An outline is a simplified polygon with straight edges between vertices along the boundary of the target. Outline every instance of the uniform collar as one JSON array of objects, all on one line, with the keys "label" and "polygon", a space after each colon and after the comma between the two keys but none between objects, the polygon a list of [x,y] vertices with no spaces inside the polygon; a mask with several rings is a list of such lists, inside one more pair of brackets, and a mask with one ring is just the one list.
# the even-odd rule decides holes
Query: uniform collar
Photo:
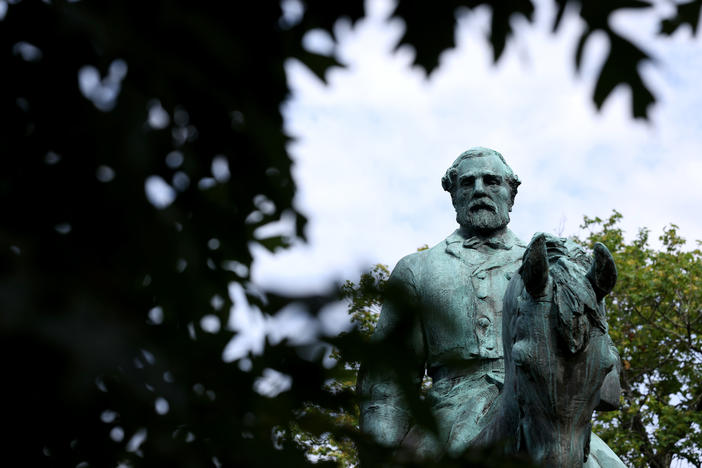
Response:
[{"label": "uniform collar", "polygon": [[518,248],[514,255],[521,257],[522,251],[526,246],[516,236],[511,230],[507,229],[501,234],[484,239],[471,237],[467,238],[463,236],[459,230],[455,231],[445,239],[445,251],[450,254],[458,258],[462,258],[464,254],[473,251],[479,251],[484,252],[488,251],[499,252],[510,252],[510,257],[514,246],[521,247],[521,249]]}]

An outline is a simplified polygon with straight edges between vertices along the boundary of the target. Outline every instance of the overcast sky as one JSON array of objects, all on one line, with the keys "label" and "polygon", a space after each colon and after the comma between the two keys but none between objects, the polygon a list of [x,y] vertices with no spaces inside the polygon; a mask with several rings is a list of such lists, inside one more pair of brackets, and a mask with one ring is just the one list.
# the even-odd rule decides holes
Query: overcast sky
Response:
[{"label": "overcast sky", "polygon": [[[489,15],[484,9],[467,14],[459,20],[456,48],[442,55],[439,70],[427,80],[421,71],[410,66],[414,51],[406,47],[392,53],[404,27],[400,21],[387,21],[392,2],[373,0],[366,3],[369,16],[351,28],[346,22],[337,24],[337,56],[348,68],[331,70],[326,86],[298,62],[290,61],[287,67],[292,96],[283,108],[287,131],[297,139],[290,148],[295,164],[293,173],[299,188],[295,203],[309,217],[308,242],[272,256],[258,248],[252,272],[256,284],[293,293],[323,290],[331,280],[355,279],[363,268],[378,262],[394,266],[399,259],[424,244],[435,245],[457,227],[449,195],[441,189],[440,178],[459,153],[471,146],[486,146],[500,151],[523,181],[512,214],[511,229],[526,242],[537,230],[568,235],[577,234],[584,215],[607,217],[613,208],[623,213],[626,232],[632,237],[642,225],[650,228],[656,238],[665,224],[676,223],[687,240],[702,239],[702,220],[698,214],[702,198],[702,159],[699,154],[702,131],[702,51],[699,38],[693,39],[689,30],[682,30],[670,39],[656,37],[657,20],[650,15],[626,13],[612,19],[615,28],[640,42],[657,60],[657,65],[644,67],[645,77],[658,99],[648,123],[631,119],[629,90],[617,89],[598,114],[591,100],[594,79],[609,45],[600,36],[585,49],[584,66],[579,76],[574,70],[573,54],[581,25],[576,15],[568,16],[557,36],[550,33],[554,13],[549,2],[539,2],[534,25],[518,21],[515,35],[498,65],[493,67],[486,39]],[[308,46],[325,51],[332,42],[321,33],[308,36]],[[268,230],[284,230],[285,224]]]}]

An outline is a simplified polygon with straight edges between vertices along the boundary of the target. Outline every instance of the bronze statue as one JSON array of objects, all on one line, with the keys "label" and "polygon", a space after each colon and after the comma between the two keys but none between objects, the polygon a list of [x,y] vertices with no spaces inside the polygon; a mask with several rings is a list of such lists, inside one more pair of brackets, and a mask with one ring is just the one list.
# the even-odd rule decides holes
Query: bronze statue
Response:
[{"label": "bronze statue", "polygon": [[[456,456],[472,446],[509,438],[507,450],[529,449],[529,434],[515,435],[517,430],[537,428],[535,423],[529,426],[505,408],[505,349],[509,354],[508,363],[514,364],[511,343],[502,343],[513,338],[509,323],[503,325],[503,299],[508,288],[525,288],[522,262],[527,246],[508,229],[509,217],[520,182],[501,154],[491,149],[476,147],[462,153],[442,178],[442,187],[450,193],[460,228],[436,246],[407,256],[400,260],[391,275],[387,286],[399,291],[403,301],[386,299],[372,340],[383,340],[400,328],[408,330],[403,352],[414,364],[416,383],[426,371],[434,381],[425,398],[438,425],[435,434],[413,424],[406,402],[393,374],[364,365],[358,381],[361,394],[361,429],[383,444],[413,453],[415,457],[433,459],[445,454]],[[567,277],[567,284],[573,284],[570,299],[580,294],[588,300],[574,301],[579,310],[570,310],[571,303],[562,305],[562,315],[578,316],[576,320],[560,329],[562,335],[569,335],[575,342],[554,353],[569,359],[587,346],[598,347],[599,354],[588,355],[598,373],[585,379],[578,370],[580,381],[562,386],[552,386],[552,390],[586,384],[595,387],[586,391],[587,437],[578,434],[580,464],[592,453],[587,466],[623,466],[620,460],[594,434],[590,442],[589,423],[593,408],[612,409],[619,402],[618,357],[607,332],[602,295],[594,282],[588,291],[581,277],[593,278],[594,273],[578,275],[584,267],[583,252],[571,241],[541,235],[539,243],[552,249],[540,259],[547,266],[552,262],[574,267],[554,281],[546,268],[531,276],[545,279],[550,286]],[[545,382],[538,387],[511,394],[516,398],[532,398],[540,391],[549,392]],[[532,360],[542,355],[531,349],[519,366],[536,365]],[[520,328],[522,342],[527,343],[532,330]],[[518,373],[508,369],[508,383],[513,386]],[[534,458],[548,464],[557,459],[550,456]],[[520,290],[511,294],[505,302],[518,300]],[[567,399],[568,395],[555,395],[553,402]],[[549,381],[562,383],[563,375],[557,375]],[[560,403],[559,412],[574,406]],[[570,289],[561,285],[560,293]],[[528,324],[542,323],[532,319]],[[560,316],[554,316],[549,326]],[[616,271],[612,262],[610,272]]]}]

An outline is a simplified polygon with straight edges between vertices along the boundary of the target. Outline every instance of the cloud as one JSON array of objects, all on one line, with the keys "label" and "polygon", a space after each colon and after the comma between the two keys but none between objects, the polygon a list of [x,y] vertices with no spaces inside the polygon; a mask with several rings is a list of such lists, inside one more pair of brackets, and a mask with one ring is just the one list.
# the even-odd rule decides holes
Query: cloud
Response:
[{"label": "cloud", "polygon": [[440,69],[426,81],[422,72],[410,66],[413,53],[408,47],[391,53],[404,27],[399,21],[388,22],[389,2],[370,2],[371,15],[353,27],[337,25],[338,57],[349,67],[331,71],[327,87],[295,60],[286,66],[293,95],[283,108],[287,131],[298,139],[291,145],[297,186],[296,205],[309,216],[309,244],[298,243],[290,250],[273,255],[257,248],[252,272],[254,281],[262,286],[296,293],[325,290],[330,281],[357,277],[363,267],[379,262],[391,265],[421,245],[438,243],[456,227],[449,196],[441,190],[440,177],[459,153],[471,146],[490,146],[502,152],[523,181],[513,210],[511,228],[526,241],[536,230],[577,235],[583,215],[606,216],[615,208],[624,214],[624,227],[630,237],[645,225],[657,235],[666,223],[677,223],[688,240],[702,239],[702,219],[694,215],[702,203],[700,152],[702,95],[697,84],[702,81],[702,52],[699,39],[692,39],[684,31],[667,40],[655,37],[654,24],[643,15],[621,15],[614,19],[615,27],[642,42],[660,61],[642,70],[658,98],[650,124],[630,119],[630,97],[625,89],[617,89],[598,114],[591,101],[594,80],[608,47],[605,38],[596,39],[586,48],[582,72],[576,77],[572,58],[581,26],[576,17],[567,18],[557,36],[550,33],[552,13],[539,9],[536,25],[517,24],[516,33],[500,63],[493,67],[484,34],[489,24],[485,10],[460,17],[456,50],[443,54]]}]

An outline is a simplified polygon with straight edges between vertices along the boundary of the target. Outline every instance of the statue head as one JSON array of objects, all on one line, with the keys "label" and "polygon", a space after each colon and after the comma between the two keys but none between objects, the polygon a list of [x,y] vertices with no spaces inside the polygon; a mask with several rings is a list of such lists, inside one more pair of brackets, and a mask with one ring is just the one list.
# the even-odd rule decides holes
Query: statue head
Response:
[{"label": "statue head", "polygon": [[452,202],[456,211],[456,220],[462,227],[483,235],[500,230],[508,224],[511,211],[520,181],[506,162],[503,156],[495,150],[481,147],[474,147],[462,153],[447,170],[442,179],[442,187],[451,194]]}]

